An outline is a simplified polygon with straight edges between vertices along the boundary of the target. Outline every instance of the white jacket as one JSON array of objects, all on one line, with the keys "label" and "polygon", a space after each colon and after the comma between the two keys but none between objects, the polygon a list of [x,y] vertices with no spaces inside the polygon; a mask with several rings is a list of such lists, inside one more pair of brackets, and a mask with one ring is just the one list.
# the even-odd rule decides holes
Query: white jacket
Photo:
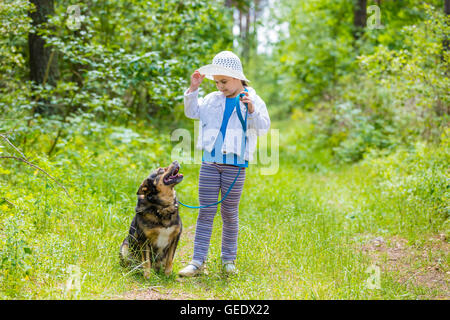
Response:
[{"label": "white jacket", "polygon": [[[184,110],[187,117],[193,119],[200,119],[199,128],[199,135],[196,147],[211,152],[217,138],[219,134],[225,108],[226,97],[222,92],[218,91],[210,93],[203,98],[198,98],[199,91],[197,90],[189,94],[187,89],[184,94]],[[255,109],[252,114],[248,113],[247,122],[246,146],[244,156],[245,160],[252,161],[254,152],[257,144],[257,136],[267,133],[270,127],[270,120],[266,106],[263,100],[258,96],[253,88],[247,87],[248,92]],[[236,109],[234,109],[229,119],[226,132],[225,139],[222,146],[222,153],[233,153],[240,156],[243,131],[242,125],[237,114]],[[246,109],[244,103],[240,102],[241,113],[244,118]]]}]

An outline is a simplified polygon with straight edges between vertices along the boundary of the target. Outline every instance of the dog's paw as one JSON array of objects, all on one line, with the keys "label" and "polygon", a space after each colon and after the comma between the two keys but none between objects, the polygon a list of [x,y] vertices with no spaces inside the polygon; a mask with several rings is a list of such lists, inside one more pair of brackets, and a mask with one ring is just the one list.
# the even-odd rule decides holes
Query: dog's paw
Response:
[{"label": "dog's paw", "polygon": [[169,270],[165,270],[164,273],[166,276],[170,276],[172,273],[172,269],[167,269]]}]

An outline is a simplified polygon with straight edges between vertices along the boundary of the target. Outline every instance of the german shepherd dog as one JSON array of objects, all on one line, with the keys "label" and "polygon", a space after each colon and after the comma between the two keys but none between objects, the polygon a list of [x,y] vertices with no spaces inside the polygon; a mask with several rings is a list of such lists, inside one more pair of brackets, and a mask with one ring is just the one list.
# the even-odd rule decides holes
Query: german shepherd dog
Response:
[{"label": "german shepherd dog", "polygon": [[138,263],[142,264],[145,278],[149,278],[152,266],[158,272],[163,268],[166,275],[170,275],[172,271],[174,254],[177,247],[182,230],[182,223],[178,211],[178,205],[174,186],[183,180],[183,175],[179,173],[179,165],[177,161],[173,161],[169,167],[156,169],[144,180],[137,191],[138,199],[134,217],[131,223],[128,235],[124,240],[120,248],[120,257],[122,266]]}]

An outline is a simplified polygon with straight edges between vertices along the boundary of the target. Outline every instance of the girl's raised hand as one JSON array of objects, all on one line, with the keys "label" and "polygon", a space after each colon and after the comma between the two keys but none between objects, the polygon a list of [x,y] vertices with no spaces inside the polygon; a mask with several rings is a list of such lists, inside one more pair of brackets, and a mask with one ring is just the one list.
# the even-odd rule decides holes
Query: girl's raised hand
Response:
[{"label": "girl's raised hand", "polygon": [[201,75],[197,69],[191,76],[191,82],[189,90],[191,92],[196,91],[199,87],[205,76],[206,75]]},{"label": "girl's raised hand", "polygon": [[239,93],[245,95],[242,97],[240,97],[240,100],[248,105],[248,111],[251,115],[254,111],[254,106],[251,99],[250,100],[249,95],[247,91],[243,91]]}]

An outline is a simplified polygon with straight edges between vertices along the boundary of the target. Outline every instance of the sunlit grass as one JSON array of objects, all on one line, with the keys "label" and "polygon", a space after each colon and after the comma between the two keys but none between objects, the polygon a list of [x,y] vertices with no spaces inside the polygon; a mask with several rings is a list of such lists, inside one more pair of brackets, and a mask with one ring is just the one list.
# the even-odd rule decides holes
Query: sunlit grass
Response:
[{"label": "sunlit grass", "polygon": [[[425,208],[412,207],[406,195],[380,190],[380,181],[385,181],[387,177],[376,177],[380,169],[362,165],[337,168],[327,164],[330,158],[323,152],[304,148],[303,161],[310,161],[303,166],[288,149],[281,149],[280,166],[278,174],[265,176],[259,174],[259,167],[249,167],[240,207],[240,219],[237,266],[240,273],[226,278],[221,272],[220,256],[221,240],[221,220],[219,210],[215,219],[206,275],[190,279],[177,280],[176,272],[192,258],[192,242],[198,211],[182,207],[180,211],[185,231],[175,257],[174,274],[169,277],[154,273],[150,280],[145,280],[139,270],[124,269],[119,266],[118,249],[127,232],[134,213],[135,195],[138,186],[154,167],[167,164],[170,160],[169,144],[156,135],[147,143],[134,143],[126,144],[110,140],[108,133],[89,137],[79,138],[78,142],[68,146],[51,160],[41,159],[39,163],[63,182],[78,205],[74,205],[57,186],[21,164],[8,163],[0,176],[1,195],[13,204],[0,202],[1,285],[0,299],[79,299],[120,298],[125,292],[157,285],[163,293],[170,290],[172,299],[179,293],[199,298],[240,299],[411,299],[424,294],[422,288],[409,289],[398,283],[393,274],[382,274],[381,289],[368,289],[366,283],[368,275],[365,271],[372,262],[354,247],[362,234],[386,236],[399,234],[409,239],[419,239],[423,232],[434,232],[446,227],[441,224],[429,225],[425,224],[430,215],[426,207],[430,202],[415,200]],[[198,204],[198,173],[200,165],[181,165],[185,180],[177,188],[177,196],[185,203]],[[74,277],[70,265],[79,267],[80,275],[69,291],[68,280]],[[282,134],[282,144],[290,139]],[[76,281],[80,283],[80,291],[76,287]]]}]

